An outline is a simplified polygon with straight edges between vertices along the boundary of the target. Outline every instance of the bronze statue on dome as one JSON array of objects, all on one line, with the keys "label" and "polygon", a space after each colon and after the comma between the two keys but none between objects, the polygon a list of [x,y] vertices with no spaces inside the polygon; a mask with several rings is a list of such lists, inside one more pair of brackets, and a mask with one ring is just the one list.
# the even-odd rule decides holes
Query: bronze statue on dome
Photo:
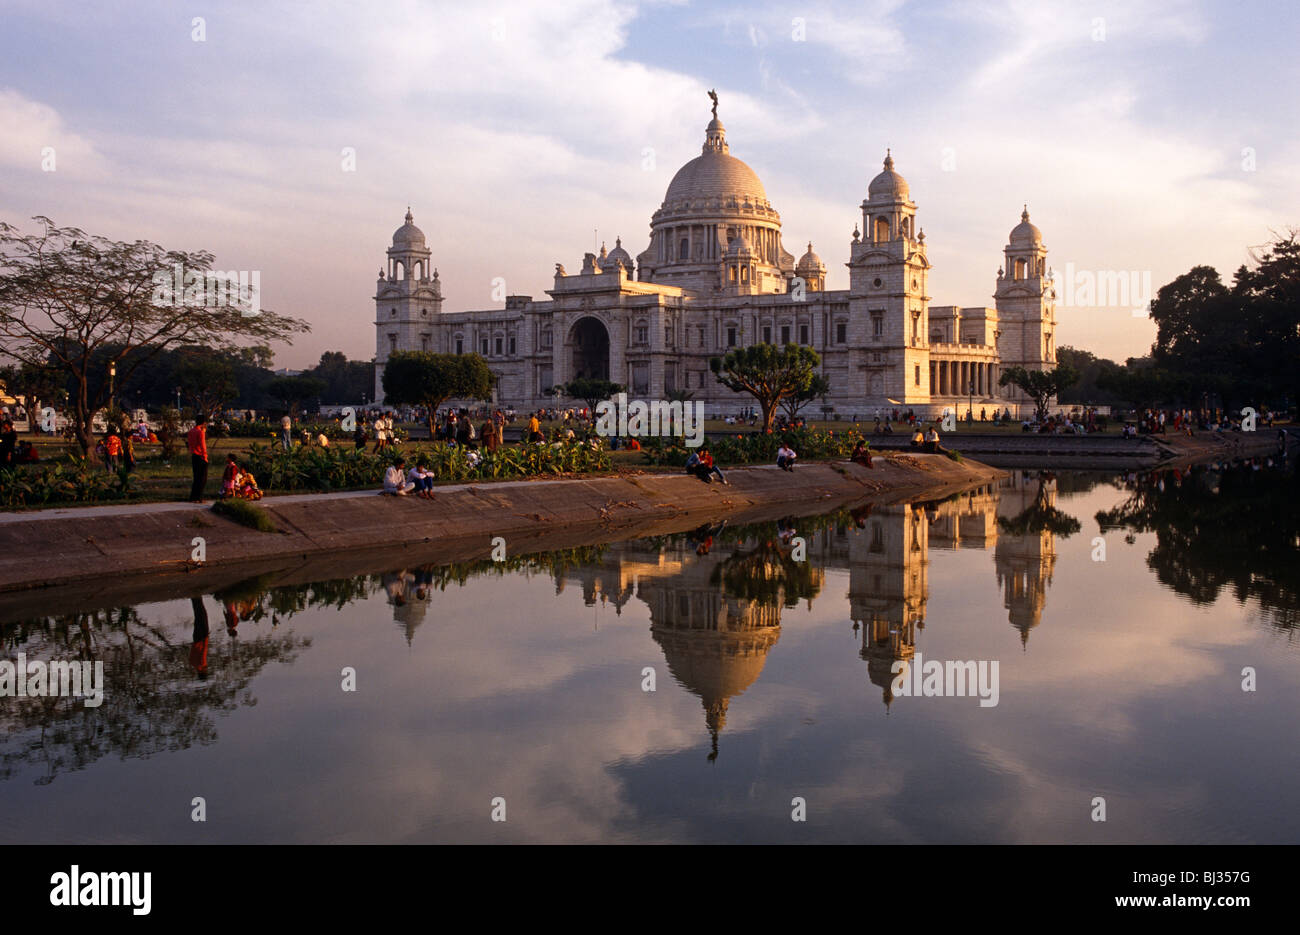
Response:
[{"label": "bronze statue on dome", "polygon": [[718,97],[715,89],[712,89],[707,92],[712,102],[712,115],[713,119],[717,120]]}]

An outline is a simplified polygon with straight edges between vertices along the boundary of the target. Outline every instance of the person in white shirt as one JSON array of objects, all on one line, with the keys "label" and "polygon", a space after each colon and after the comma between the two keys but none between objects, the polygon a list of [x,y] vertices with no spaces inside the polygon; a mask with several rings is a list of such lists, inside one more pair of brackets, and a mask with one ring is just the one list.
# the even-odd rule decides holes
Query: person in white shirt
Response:
[{"label": "person in white shirt", "polygon": [[777,466],[782,469],[788,471],[792,471],[794,462],[798,455],[787,444],[783,443],[777,453]]},{"label": "person in white shirt", "polygon": [[404,459],[400,459],[386,470],[383,482],[383,494],[404,496],[414,489],[415,485],[404,478],[403,471],[405,464]]},{"label": "person in white shirt", "polygon": [[435,499],[432,491],[434,476],[428,469],[427,465],[424,461],[420,461],[407,472],[406,479],[412,486],[418,496],[427,499]]}]

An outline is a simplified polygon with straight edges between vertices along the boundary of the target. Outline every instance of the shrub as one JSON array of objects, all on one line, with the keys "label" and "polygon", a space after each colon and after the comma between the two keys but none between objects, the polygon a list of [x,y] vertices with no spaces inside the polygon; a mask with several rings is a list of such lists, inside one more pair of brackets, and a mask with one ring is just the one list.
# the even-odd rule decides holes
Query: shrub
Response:
[{"label": "shrub", "polygon": [[7,507],[36,506],[55,503],[89,503],[113,500],[129,499],[136,494],[135,476],[123,470],[110,474],[93,461],[81,461],[73,464],[55,464],[37,468],[18,467],[9,469],[0,469],[0,505]]},{"label": "shrub", "polygon": [[267,512],[249,501],[237,499],[224,499],[215,501],[211,509],[215,513],[230,519],[244,526],[263,532],[271,533],[280,531]]},{"label": "shrub", "polygon": [[[388,448],[377,453],[346,448],[304,448],[299,446],[286,451],[276,446],[266,448],[253,444],[240,462],[255,474],[263,490],[314,490],[323,491],[379,485],[387,468],[404,454],[397,448]],[[556,446],[529,445],[503,447],[492,453],[480,449],[481,461],[476,467],[470,465],[465,447],[437,444],[413,457],[423,458],[439,480],[453,481],[591,472],[608,470],[613,462],[607,449],[595,450],[578,442]]]}]

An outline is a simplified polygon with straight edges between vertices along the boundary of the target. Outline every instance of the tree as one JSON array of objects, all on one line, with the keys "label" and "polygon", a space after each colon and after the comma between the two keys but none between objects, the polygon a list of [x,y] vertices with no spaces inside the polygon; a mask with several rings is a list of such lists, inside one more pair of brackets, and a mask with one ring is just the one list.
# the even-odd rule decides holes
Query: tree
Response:
[{"label": "tree", "polygon": [[[23,235],[16,227],[0,221],[0,342],[8,355],[22,365],[53,366],[67,375],[71,386],[69,402],[76,436],[85,453],[93,446],[92,418],[109,401],[110,387],[94,362],[104,347],[115,346],[116,383],[125,384],[140,365],[168,348],[189,344],[229,348],[241,339],[288,340],[293,334],[309,330],[305,322],[251,306],[240,289],[230,290],[228,277],[211,270],[213,256],[208,252],[167,250],[147,241],[117,242],[73,228],[57,228],[49,218],[37,217],[42,231]],[[177,266],[181,273],[180,295],[173,288]]]},{"label": "tree", "polygon": [[606,380],[585,377],[575,379],[561,386],[557,395],[561,395],[586,402],[588,411],[593,413],[597,402],[608,399],[625,390],[623,385]]},{"label": "tree", "polygon": [[724,358],[711,358],[710,367],[719,383],[736,392],[746,393],[754,397],[762,411],[764,432],[771,432],[777,407],[786,397],[806,391],[816,375],[816,369],[820,364],[820,357],[815,351],[802,345],[788,344],[782,349],[766,343],[729,351]]},{"label": "tree", "polygon": [[374,364],[370,361],[353,361],[348,359],[344,353],[336,351],[328,351],[323,353],[317,366],[306,371],[304,375],[316,377],[324,381],[326,385],[322,395],[330,402],[341,403],[356,403],[372,391],[374,384]]},{"label": "tree", "polygon": [[39,423],[41,403],[58,401],[64,395],[63,376],[59,371],[49,367],[40,367],[24,363],[19,365],[0,368],[0,383],[10,395],[23,396],[30,426],[34,427]]},{"label": "tree", "polygon": [[193,401],[196,416],[202,414],[211,419],[227,403],[239,395],[232,363],[226,355],[202,348],[190,347],[181,350],[171,375],[171,381],[187,396]]},{"label": "tree", "polygon": [[1058,395],[1078,380],[1078,373],[1067,364],[1058,364],[1056,368],[1050,371],[1027,369],[1023,367],[1011,367],[1004,370],[999,381],[1002,386],[1010,384],[1015,386],[1023,392],[1035,403],[1035,419],[1040,422],[1046,420],[1051,398]]},{"label": "tree", "polygon": [[780,404],[789,419],[794,420],[801,409],[814,399],[824,396],[830,391],[830,382],[823,374],[816,374],[805,389],[782,400]]},{"label": "tree", "polygon": [[1191,393],[1187,381],[1171,371],[1155,365],[1151,358],[1129,358],[1124,366],[1102,373],[1098,379],[1098,386],[1110,395],[1136,409],[1151,407],[1159,403],[1184,398]]},{"label": "tree", "polygon": [[296,416],[298,408],[302,403],[310,399],[319,397],[327,384],[318,378],[299,375],[297,376],[278,376],[269,381],[266,388],[267,393],[283,403],[292,416]]},{"label": "tree", "polygon": [[1293,230],[1276,238],[1255,255],[1256,265],[1239,267],[1229,288],[1211,266],[1197,266],[1159,289],[1149,312],[1158,329],[1151,353],[1156,364],[1184,382],[1185,401],[1200,404],[1206,395],[1221,395],[1227,408],[1235,409],[1244,403],[1290,405],[1300,393],[1300,295],[1300,232]]},{"label": "tree", "polygon": [[1069,366],[1079,372],[1079,381],[1059,394],[1058,399],[1061,404],[1088,404],[1111,405],[1123,401],[1103,385],[1114,375],[1123,370],[1122,366],[1111,360],[1098,357],[1091,352],[1062,345],[1057,351],[1057,362]]},{"label": "tree", "polygon": [[434,433],[434,419],[438,408],[450,399],[490,399],[495,379],[484,358],[477,354],[460,355],[425,352],[395,352],[389,356],[384,369],[382,381],[386,402],[397,405],[425,406],[427,424],[432,437]]}]

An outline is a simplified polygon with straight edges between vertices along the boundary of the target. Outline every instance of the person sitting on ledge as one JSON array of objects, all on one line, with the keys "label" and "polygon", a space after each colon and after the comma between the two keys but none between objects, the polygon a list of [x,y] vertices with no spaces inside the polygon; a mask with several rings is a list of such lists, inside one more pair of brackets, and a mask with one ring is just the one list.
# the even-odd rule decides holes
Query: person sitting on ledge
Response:
[{"label": "person sitting on ledge", "polygon": [[243,499],[250,500],[258,500],[262,499],[263,495],[252,472],[245,470],[240,470],[238,478],[238,496]]},{"label": "person sitting on ledge", "polygon": [[777,466],[782,469],[788,471],[792,471],[797,455],[793,449],[786,443],[783,442],[777,453]]},{"label": "person sitting on ledge", "polygon": [[929,453],[940,453],[940,435],[932,423],[924,438],[924,450]]},{"label": "person sitting on ledge", "polygon": [[730,485],[719,468],[715,465],[713,457],[706,446],[701,446],[695,456],[697,460],[695,471],[696,476],[706,483],[711,483],[713,474],[725,485]]},{"label": "person sitting on ledge", "polygon": [[851,462],[858,463],[863,465],[868,468],[873,468],[872,460],[870,452],[865,440],[859,439],[854,448],[850,458]]},{"label": "person sitting on ledge", "polygon": [[406,473],[406,480],[419,497],[427,499],[435,499],[432,491],[434,476],[427,468],[427,462],[422,458]]},{"label": "person sitting on ledge", "polygon": [[415,485],[404,478],[403,473],[405,466],[405,458],[399,458],[385,471],[382,494],[404,496],[414,489]]},{"label": "person sitting on ledge", "polygon": [[911,448],[920,448],[924,442],[924,436],[919,425],[915,429],[910,442]]}]

